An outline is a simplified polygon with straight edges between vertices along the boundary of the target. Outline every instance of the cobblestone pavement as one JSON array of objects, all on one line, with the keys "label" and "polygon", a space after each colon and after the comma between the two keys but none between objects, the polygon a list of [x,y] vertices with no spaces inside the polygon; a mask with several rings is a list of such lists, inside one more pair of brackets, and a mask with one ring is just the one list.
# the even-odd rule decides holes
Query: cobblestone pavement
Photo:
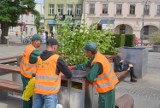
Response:
[{"label": "cobblestone pavement", "polygon": [[[129,77],[123,78],[125,79],[121,81],[116,88],[116,98],[123,95],[124,94],[129,94],[132,96],[133,96],[135,103],[135,107],[133,108],[160,108],[160,70],[159,72],[160,66],[160,53],[153,52],[149,52],[148,63],[148,73],[142,78],[144,79],[139,79],[137,83],[133,83],[129,82]],[[24,45],[18,46],[11,46],[7,47],[6,45],[0,45],[0,57],[15,56],[13,55],[23,54],[24,49],[25,47]],[[5,102],[0,100],[0,106],[2,102],[4,105],[4,103]],[[44,45],[39,49],[44,49],[45,46]],[[17,102],[22,102],[18,100],[17,100]],[[4,101],[7,103],[8,100]],[[15,108],[13,107],[8,107],[11,108]],[[15,105],[17,105],[16,103]]]},{"label": "cobblestone pavement", "polygon": [[122,81],[120,83],[116,88],[116,97],[118,97],[124,94],[129,94],[134,97],[135,103],[135,107],[133,108],[160,108],[160,70],[159,72],[160,66],[160,53],[153,52],[149,52],[148,63],[148,73],[142,78],[144,79],[139,79],[137,83],[130,83],[129,81],[130,79],[128,77],[126,78]]}]

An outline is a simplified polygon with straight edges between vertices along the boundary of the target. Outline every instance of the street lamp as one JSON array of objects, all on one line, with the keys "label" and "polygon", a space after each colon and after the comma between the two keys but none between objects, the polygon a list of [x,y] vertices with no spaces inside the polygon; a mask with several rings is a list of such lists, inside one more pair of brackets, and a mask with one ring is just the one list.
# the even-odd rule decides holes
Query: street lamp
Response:
[{"label": "street lamp", "polygon": [[144,18],[145,14],[143,13],[145,13],[145,9],[147,4],[149,0],[146,0],[144,6],[143,11],[142,24],[141,39],[141,47],[143,43],[144,33]]}]

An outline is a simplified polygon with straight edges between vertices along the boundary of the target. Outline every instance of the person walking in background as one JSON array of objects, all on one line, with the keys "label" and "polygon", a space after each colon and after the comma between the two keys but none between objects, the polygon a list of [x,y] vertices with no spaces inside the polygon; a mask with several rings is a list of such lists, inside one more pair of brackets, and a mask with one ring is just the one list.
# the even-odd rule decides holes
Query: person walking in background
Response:
[{"label": "person walking in background", "polygon": [[54,33],[55,32],[51,31],[51,38],[55,39],[54,38]]},{"label": "person walking in background", "polygon": [[46,42],[48,39],[48,32],[46,31],[45,33],[46,37]]},{"label": "person walking in background", "polygon": [[139,42],[139,40],[137,36],[135,39],[135,45],[138,46]]},{"label": "person walking in background", "polygon": [[19,33],[20,32],[16,31],[16,35],[18,38]]},{"label": "person walking in background", "polygon": [[89,42],[82,48],[84,49],[87,56],[91,58],[89,61],[83,64],[81,64],[73,66],[69,66],[70,69],[81,70],[87,71],[86,79],[94,85],[96,86],[96,89],[99,94],[98,108],[115,108],[115,87],[118,82],[118,79],[115,74],[110,63],[109,62],[106,57],[99,52],[97,50],[97,45],[93,42]]},{"label": "person walking in background", "polygon": [[[23,85],[23,91],[25,90],[27,85],[28,85],[28,83],[32,77],[32,76],[36,71],[36,67],[34,63],[37,61],[37,57],[42,53],[40,51],[35,48],[39,48],[41,44],[41,37],[37,34],[36,34],[32,36],[31,41],[32,41],[31,44],[26,47],[24,53],[22,57],[22,61],[20,63],[20,67],[21,77]],[[32,108],[32,99],[31,97],[29,101],[23,101],[23,108]]]},{"label": "person walking in background", "polygon": [[42,37],[42,42],[43,44],[46,43],[46,34],[43,30],[42,36],[41,39]]},{"label": "person walking in background", "polygon": [[59,92],[61,84],[61,71],[67,78],[71,78],[72,76],[71,72],[66,64],[61,57],[57,54],[56,53],[58,47],[58,43],[56,39],[49,39],[47,42],[46,50],[38,57],[38,60],[36,64],[37,68],[37,70],[35,76],[35,86],[34,90],[35,94],[34,95],[34,99],[33,108],[43,108],[44,105],[45,107],[46,108],[56,108],[56,107],[58,100],[57,93]]},{"label": "person walking in background", "polygon": [[129,63],[127,63],[123,60],[121,58],[121,53],[122,52],[118,51],[117,50],[115,58],[113,59],[114,65],[114,71],[117,72],[121,72],[129,70],[131,79],[129,80],[132,82],[137,82],[137,77],[135,76],[133,64]]}]

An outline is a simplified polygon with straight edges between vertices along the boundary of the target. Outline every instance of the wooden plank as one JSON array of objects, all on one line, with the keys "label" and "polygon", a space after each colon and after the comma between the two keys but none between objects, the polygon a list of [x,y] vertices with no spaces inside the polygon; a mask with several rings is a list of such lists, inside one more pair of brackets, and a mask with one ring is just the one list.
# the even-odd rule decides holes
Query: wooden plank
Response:
[{"label": "wooden plank", "polygon": [[18,55],[16,56],[6,57],[0,58],[0,61],[5,60],[12,59],[16,59],[22,57],[22,55]]},{"label": "wooden plank", "polygon": [[0,89],[3,89],[15,92],[20,93],[22,93],[22,83],[14,82],[9,80],[1,79],[0,80]]},{"label": "wooden plank", "polygon": [[16,73],[20,73],[19,68],[19,67],[9,65],[1,64],[0,65],[0,70],[2,70],[6,72]]},{"label": "wooden plank", "polygon": [[17,60],[6,60],[8,61],[4,61],[0,62],[2,64],[8,64],[17,62]]}]

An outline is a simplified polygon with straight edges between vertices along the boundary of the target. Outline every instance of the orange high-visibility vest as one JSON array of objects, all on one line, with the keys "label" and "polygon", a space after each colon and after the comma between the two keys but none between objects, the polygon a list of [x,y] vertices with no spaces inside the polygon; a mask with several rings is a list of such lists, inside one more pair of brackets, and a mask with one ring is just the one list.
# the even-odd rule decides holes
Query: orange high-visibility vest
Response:
[{"label": "orange high-visibility vest", "polygon": [[61,77],[60,73],[58,76],[56,73],[56,67],[59,56],[60,55],[55,54],[53,55],[48,59],[44,61],[39,57],[38,58],[38,62],[36,63],[37,69],[35,79],[35,90],[34,88],[35,93],[40,94],[46,95],[53,94],[57,94],[59,92],[61,84]]},{"label": "orange high-visibility vest", "polygon": [[20,63],[20,71],[22,75],[28,78],[32,78],[32,75],[35,74],[36,70],[36,65],[35,64],[31,64],[29,63],[30,55],[31,54],[34,49],[35,51],[35,47],[31,44],[27,46],[24,52],[24,54],[22,58],[22,61]]},{"label": "orange high-visibility vest", "polygon": [[92,66],[96,61],[96,63],[100,63],[102,66],[102,68],[103,72],[99,75],[98,76],[98,77],[94,83],[93,81],[93,85],[97,86],[96,87],[97,92],[100,93],[104,93],[114,89],[116,84],[118,83],[118,78],[116,76],[115,72],[113,70],[111,65],[105,56],[98,52],[97,53],[91,64]]}]

